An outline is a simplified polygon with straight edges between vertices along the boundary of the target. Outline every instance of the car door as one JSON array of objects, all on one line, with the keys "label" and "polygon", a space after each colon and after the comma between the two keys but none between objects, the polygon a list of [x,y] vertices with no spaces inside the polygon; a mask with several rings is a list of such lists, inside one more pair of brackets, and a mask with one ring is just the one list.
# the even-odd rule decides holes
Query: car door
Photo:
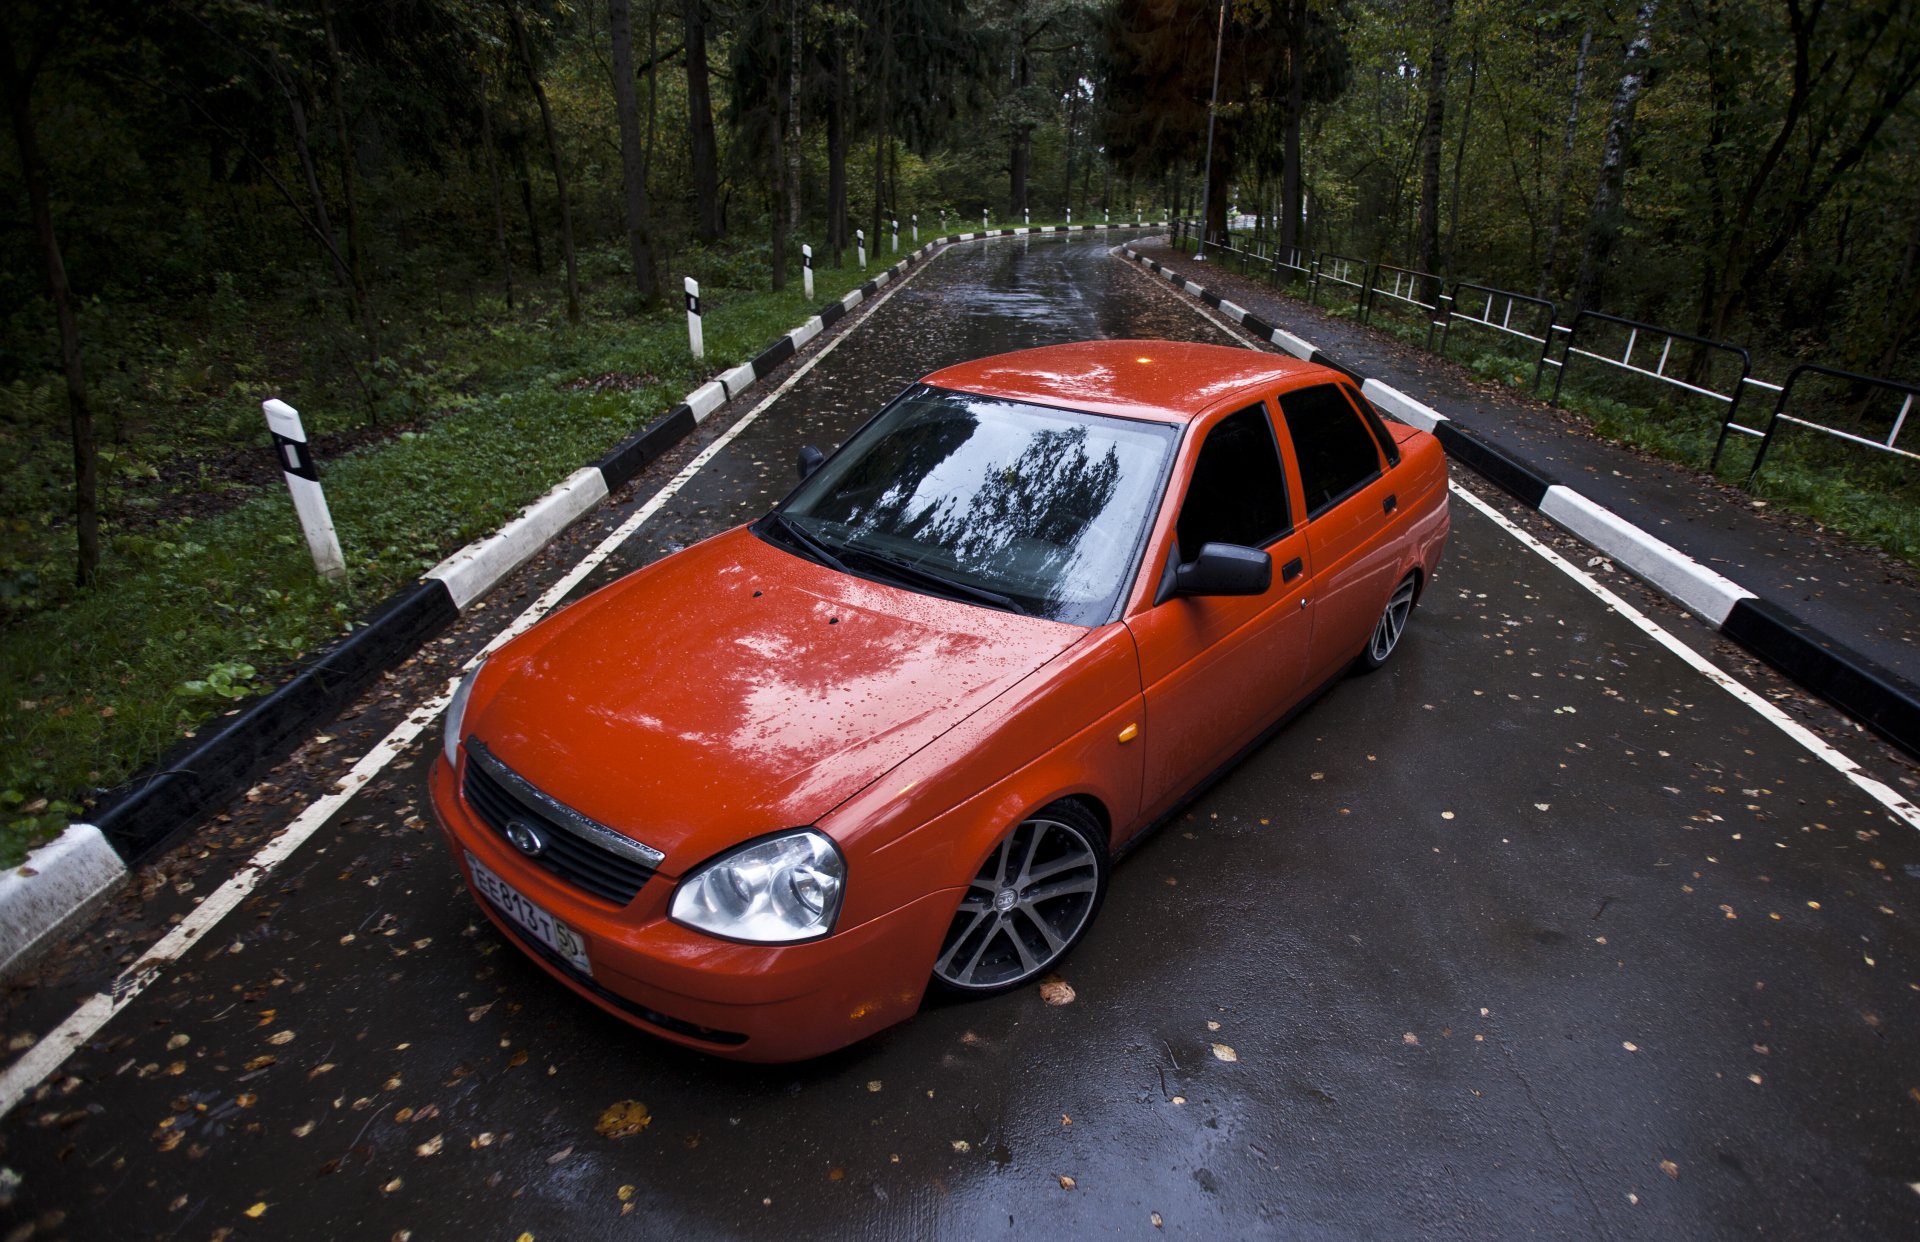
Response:
[{"label": "car door", "polygon": [[1166,584],[1173,565],[1193,558],[1205,542],[1222,542],[1262,548],[1273,558],[1272,581],[1263,595],[1223,597],[1170,596],[1163,585],[1151,606],[1128,617],[1139,653],[1145,706],[1143,804],[1149,819],[1229,759],[1290,706],[1300,691],[1310,632],[1307,553],[1266,403],[1257,401],[1219,419],[1204,430],[1173,526],[1156,548],[1152,566]]},{"label": "car door", "polygon": [[1337,673],[1363,649],[1392,591],[1395,566],[1390,535],[1398,505],[1397,449],[1375,421],[1364,415],[1341,383],[1321,383],[1281,393],[1277,398],[1306,513],[1306,542],[1312,569],[1313,616],[1310,668],[1314,685]]}]

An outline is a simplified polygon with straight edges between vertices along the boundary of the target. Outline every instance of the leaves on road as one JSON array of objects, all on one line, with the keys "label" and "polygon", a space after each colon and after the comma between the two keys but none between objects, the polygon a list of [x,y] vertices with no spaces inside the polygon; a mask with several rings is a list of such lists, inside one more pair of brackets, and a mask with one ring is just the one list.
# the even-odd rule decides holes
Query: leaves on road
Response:
[{"label": "leaves on road", "polygon": [[1072,986],[1056,974],[1049,974],[1040,981],[1039,991],[1042,998],[1048,1005],[1063,1006],[1072,1003],[1076,998],[1076,993]]},{"label": "leaves on road", "polygon": [[1223,1062],[1236,1062],[1240,1059],[1234,1048],[1223,1043],[1214,1042],[1211,1046],[1212,1052],[1215,1058]]},{"label": "leaves on road", "polygon": [[623,1100],[613,1104],[603,1112],[596,1126],[597,1132],[608,1139],[619,1139],[638,1134],[648,1126],[652,1119],[645,1104],[632,1100]]}]

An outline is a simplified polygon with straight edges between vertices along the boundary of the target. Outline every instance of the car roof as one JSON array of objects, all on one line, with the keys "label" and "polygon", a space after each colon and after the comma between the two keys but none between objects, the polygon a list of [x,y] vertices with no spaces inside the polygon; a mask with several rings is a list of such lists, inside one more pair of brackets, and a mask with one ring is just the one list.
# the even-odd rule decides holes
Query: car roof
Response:
[{"label": "car roof", "polygon": [[1219,404],[1225,398],[1253,390],[1256,395],[1296,386],[1299,379],[1334,380],[1339,373],[1320,365],[1245,348],[1158,340],[1099,340],[1040,347],[993,356],[944,368],[925,377],[924,382],[937,387],[1158,421],[1187,422]]}]

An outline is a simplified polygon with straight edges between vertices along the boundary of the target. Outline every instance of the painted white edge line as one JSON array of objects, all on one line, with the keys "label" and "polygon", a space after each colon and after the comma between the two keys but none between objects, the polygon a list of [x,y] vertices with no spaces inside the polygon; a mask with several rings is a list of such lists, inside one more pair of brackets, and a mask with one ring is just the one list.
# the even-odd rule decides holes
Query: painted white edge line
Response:
[{"label": "painted white edge line", "polygon": [[1529,549],[1539,555],[1694,670],[1733,696],[1854,784],[1893,815],[1915,829],[1920,829],[1920,807],[1864,771],[1858,764],[1743,683],[1728,674],[1608,588],[1516,524],[1476,494],[1456,481],[1449,481],[1450,490]]},{"label": "painted white edge line", "polygon": [[1624,519],[1617,514],[1564,485],[1554,484],[1546,492],[1538,511],[1628,568],[1719,629],[1739,600],[1756,598],[1755,594]]},{"label": "painted white edge line", "polygon": [[[1541,556],[1700,674],[1740,701],[1855,785],[1907,826],[1920,830],[1920,807],[1866,772],[1855,761],[1786,714],[1774,704],[1706,659],[1643,613],[1519,526],[1457,481],[1449,479],[1449,489],[1535,553]],[[1190,309],[1238,339],[1239,335],[1215,318],[1203,304],[1186,303]],[[1627,564],[1623,554],[1613,558]],[[1642,533],[1649,543],[1659,543]]]},{"label": "painted white edge line", "polygon": [[465,546],[423,576],[442,581],[460,612],[545,546],[553,537],[609,494],[605,476],[597,466],[585,466],[575,472],[492,535]]},{"label": "painted white edge line", "polygon": [[[330,820],[340,808],[410,746],[442,714],[460,678],[454,678],[441,693],[415,707],[403,721],[361,757],[331,791],[304,809],[282,832],[264,845],[211,895],[115,980],[109,993],[96,993],[0,1074],[0,1118],[5,1116],[163,972],[244,900],[268,876]],[[852,333],[844,332],[832,339],[714,441],[463,665],[462,674],[545,615],[675,496],[698,472]]]}]

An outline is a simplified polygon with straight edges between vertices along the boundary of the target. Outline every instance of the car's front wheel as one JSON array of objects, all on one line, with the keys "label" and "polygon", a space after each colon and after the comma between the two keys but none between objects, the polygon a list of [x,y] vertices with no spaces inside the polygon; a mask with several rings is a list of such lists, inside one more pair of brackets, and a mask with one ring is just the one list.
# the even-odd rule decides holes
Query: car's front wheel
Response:
[{"label": "car's front wheel", "polygon": [[1417,577],[1410,573],[1398,585],[1383,611],[1361,659],[1362,668],[1369,670],[1377,669],[1387,662],[1398,646],[1417,599]]},{"label": "car's front wheel", "polygon": [[1104,896],[1109,871],[1105,835],[1097,819],[1078,803],[1062,802],[1048,806],[1020,822],[995,846],[962,898],[932,970],[936,983],[956,993],[983,995],[1009,990],[1038,978],[1062,960],[1089,928]]}]

